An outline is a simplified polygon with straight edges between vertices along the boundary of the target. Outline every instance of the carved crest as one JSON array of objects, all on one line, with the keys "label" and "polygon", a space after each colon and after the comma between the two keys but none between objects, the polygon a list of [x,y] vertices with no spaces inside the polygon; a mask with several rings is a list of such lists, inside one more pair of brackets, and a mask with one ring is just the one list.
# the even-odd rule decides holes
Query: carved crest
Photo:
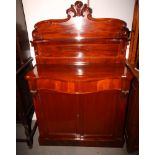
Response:
[{"label": "carved crest", "polygon": [[74,13],[73,17],[79,16],[83,16],[84,18],[84,13],[88,14],[86,15],[91,15],[92,13],[92,9],[87,6],[87,4],[84,4],[80,1],[76,1],[74,5],[70,5],[72,6],[68,9],[67,9],[66,13],[70,16],[70,12]]}]

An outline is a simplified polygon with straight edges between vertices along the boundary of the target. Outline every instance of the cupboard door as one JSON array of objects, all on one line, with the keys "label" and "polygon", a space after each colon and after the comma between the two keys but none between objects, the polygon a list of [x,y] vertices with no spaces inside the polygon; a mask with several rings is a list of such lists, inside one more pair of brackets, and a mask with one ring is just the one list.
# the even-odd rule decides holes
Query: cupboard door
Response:
[{"label": "cupboard door", "polygon": [[[42,120],[44,122],[38,122],[40,131],[44,131],[44,135],[40,135],[40,137],[49,137],[55,139],[64,139],[75,138],[77,135],[77,96],[73,94],[74,95],[56,92],[49,90],[38,90],[38,100],[39,102],[38,107],[39,105],[38,109],[41,109],[41,114],[42,119],[38,119],[38,121]],[[45,127],[44,125],[45,123]]]},{"label": "cupboard door", "polygon": [[81,115],[81,125],[82,127],[81,132],[83,139],[99,140],[114,141],[112,142],[118,141],[123,142],[120,144],[123,144],[124,140],[123,136],[124,130],[124,121],[126,105],[125,101],[127,97],[123,95],[120,90],[110,90],[108,91],[104,91],[93,93],[80,95],[79,101],[80,99]]}]

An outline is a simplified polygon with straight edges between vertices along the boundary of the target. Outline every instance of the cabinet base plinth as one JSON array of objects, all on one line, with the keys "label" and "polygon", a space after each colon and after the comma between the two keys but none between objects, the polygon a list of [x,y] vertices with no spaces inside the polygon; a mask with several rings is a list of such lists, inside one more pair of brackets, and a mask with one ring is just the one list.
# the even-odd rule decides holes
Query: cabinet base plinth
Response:
[{"label": "cabinet base plinth", "polygon": [[81,146],[96,147],[123,147],[124,143],[124,139],[108,140],[98,140],[92,139],[76,140],[70,139],[66,140],[65,138],[65,140],[63,139],[59,140],[61,139],[57,140],[59,139],[52,139],[39,137],[39,144],[41,145],[62,146]]}]

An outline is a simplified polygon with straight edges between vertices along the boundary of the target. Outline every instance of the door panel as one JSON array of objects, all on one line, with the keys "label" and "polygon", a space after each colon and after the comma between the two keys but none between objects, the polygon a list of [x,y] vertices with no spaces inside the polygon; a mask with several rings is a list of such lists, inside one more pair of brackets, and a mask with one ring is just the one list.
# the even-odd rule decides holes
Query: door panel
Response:
[{"label": "door panel", "polygon": [[101,139],[102,141],[107,140],[113,141],[118,140],[123,140],[124,128],[124,123],[126,104],[126,100],[127,96],[122,95],[121,90],[110,90],[92,93],[82,94],[71,94],[56,92],[49,90],[38,90],[38,99],[40,103],[39,105],[42,110],[42,117],[43,117],[42,121],[46,122],[46,126],[40,128],[46,128],[46,132],[45,135],[41,135],[41,137],[47,136],[56,139],[72,139],[78,138],[86,140],[84,141],[91,140],[97,141]]},{"label": "door panel", "polygon": [[97,138],[108,138],[113,137],[118,138],[122,138],[123,136],[124,119],[125,111],[126,103],[125,105],[124,99],[125,99],[120,90],[111,90],[109,91],[105,91],[93,93],[82,95],[80,95],[79,102],[80,102],[81,112],[82,131],[83,137],[88,138],[96,137]]},{"label": "door panel", "polygon": [[39,92],[40,107],[42,110],[43,115],[44,113],[44,121],[46,122],[46,126],[47,130],[49,136],[69,136],[73,137],[76,135],[77,131],[77,96],[73,94],[74,95],[69,94],[54,92],[55,91],[42,90],[37,91]]}]

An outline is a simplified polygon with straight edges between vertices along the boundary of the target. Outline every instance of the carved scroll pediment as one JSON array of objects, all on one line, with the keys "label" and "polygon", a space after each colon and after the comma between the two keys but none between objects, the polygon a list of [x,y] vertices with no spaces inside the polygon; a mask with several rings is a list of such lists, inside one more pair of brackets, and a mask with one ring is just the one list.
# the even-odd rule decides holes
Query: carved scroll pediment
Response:
[{"label": "carved scroll pediment", "polygon": [[116,39],[128,39],[128,36],[129,32],[126,26],[125,22],[119,19],[111,18],[93,18],[92,15],[92,9],[87,6],[89,5],[85,4],[84,5],[81,1],[77,1],[66,11],[67,15],[67,18],[63,19],[53,19],[45,20],[41,21],[36,24],[35,23],[35,28],[33,31],[33,39],[36,40],[54,40],[54,37],[56,40],[60,39],[61,41],[62,37],[65,40],[64,38],[71,40],[72,37],[73,40],[82,41],[87,39],[85,38],[89,38]]},{"label": "carved scroll pediment", "polygon": [[69,17],[71,12],[72,14],[73,12],[73,17],[79,16],[83,16],[84,18],[84,14],[91,15],[92,13],[92,9],[87,6],[87,4],[84,4],[80,1],[76,1],[74,5],[70,5],[72,6],[68,9],[67,9],[66,13],[67,13]]}]

